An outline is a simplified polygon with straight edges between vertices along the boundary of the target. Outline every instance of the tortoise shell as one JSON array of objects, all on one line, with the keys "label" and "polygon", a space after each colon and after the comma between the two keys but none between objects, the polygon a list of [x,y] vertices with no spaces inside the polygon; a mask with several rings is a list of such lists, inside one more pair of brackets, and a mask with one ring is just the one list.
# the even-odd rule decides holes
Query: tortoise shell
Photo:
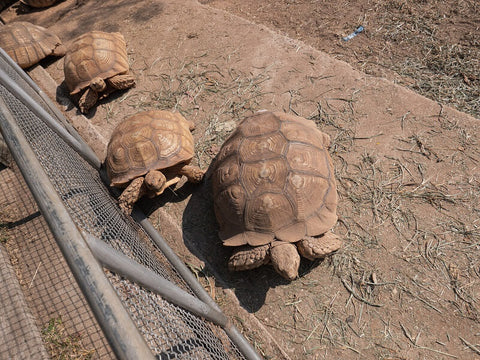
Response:
[{"label": "tortoise shell", "polygon": [[56,3],[59,0],[21,0],[21,4],[22,3],[35,8],[41,8],[48,7]]},{"label": "tortoise shell", "polygon": [[65,81],[71,95],[73,95],[88,87],[93,79],[99,77],[105,80],[116,75],[128,73],[129,67],[126,49],[126,44],[123,35],[119,33],[110,33],[98,31],[91,31],[80,36],[73,41],[70,46],[65,57],[64,65]]},{"label": "tortoise shell", "polygon": [[265,245],[276,239],[288,242],[296,242],[307,236],[318,236],[331,229],[337,220],[336,210],[337,196],[333,165],[328,150],[330,137],[318,130],[313,122],[303,118],[282,113],[263,111],[243,120],[221,147],[212,172],[214,207],[219,224],[219,235],[225,246],[239,246],[247,244],[254,246]]},{"label": "tortoise shell", "polygon": [[107,148],[106,165],[108,175],[112,186],[123,187],[136,178],[144,175],[151,170],[161,170],[180,164],[188,164],[194,155],[194,140],[190,131],[191,125],[181,114],[158,110],[153,110],[139,113],[130,117],[118,125],[113,132]]},{"label": "tortoise shell", "polygon": [[14,22],[0,27],[0,45],[15,62],[21,67],[25,69],[35,64],[50,55],[63,56],[65,53],[65,49],[60,40],[56,35],[47,29],[27,22]]}]

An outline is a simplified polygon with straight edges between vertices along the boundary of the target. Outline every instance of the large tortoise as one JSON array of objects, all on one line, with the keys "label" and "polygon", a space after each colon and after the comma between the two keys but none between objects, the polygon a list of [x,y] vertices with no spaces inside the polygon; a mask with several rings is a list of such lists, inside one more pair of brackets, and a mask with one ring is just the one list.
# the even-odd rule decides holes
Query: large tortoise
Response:
[{"label": "large tortoise", "polygon": [[0,47],[4,49],[7,53],[21,68],[25,69],[30,67],[47,57],[51,55],[58,56],[63,56],[66,50],[59,37],[47,29],[27,22],[14,22],[0,27]]},{"label": "large tortoise", "polygon": [[37,8],[41,8],[48,7],[54,4],[60,0],[21,0],[21,4],[22,3],[31,7]]},{"label": "large tortoise", "polygon": [[213,167],[212,177],[214,208],[219,225],[219,236],[225,246],[238,247],[230,258],[228,265],[230,270],[249,270],[271,262],[276,271],[290,281],[297,277],[300,260],[299,253],[307,259],[323,258],[341,247],[341,239],[330,231],[337,221],[336,209],[337,196],[333,165],[328,152],[330,137],[317,129],[314,123],[303,118],[282,113],[262,111],[244,119],[222,146]]},{"label": "large tortoise", "polygon": [[134,203],[141,197],[145,195],[152,197],[159,195],[168,187],[178,182],[183,174],[190,182],[197,183],[203,179],[204,171],[197,166],[189,165],[194,153],[194,140],[190,131],[194,128],[193,123],[186,120],[181,114],[160,110],[152,110],[139,113],[128,118],[117,126],[113,132],[107,148],[107,154],[105,163],[111,186],[125,189],[119,198],[119,205],[126,213],[130,212]]},{"label": "large tortoise", "polygon": [[135,85],[135,79],[129,72],[129,66],[126,49],[126,44],[123,35],[119,33],[111,33],[99,31],[91,31],[80,36],[71,43],[65,57],[64,66],[65,81],[71,95],[75,95],[83,92],[78,101],[79,107],[82,113],[87,113],[92,106],[100,99],[105,97],[112,92],[119,89],[127,89]]}]

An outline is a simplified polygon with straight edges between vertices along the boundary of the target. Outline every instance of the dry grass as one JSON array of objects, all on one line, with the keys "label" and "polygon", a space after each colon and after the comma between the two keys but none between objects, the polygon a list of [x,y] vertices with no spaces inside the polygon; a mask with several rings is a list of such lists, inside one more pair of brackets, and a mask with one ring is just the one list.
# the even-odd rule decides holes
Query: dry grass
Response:
[{"label": "dry grass", "polygon": [[[443,104],[447,104],[476,117],[480,117],[480,42],[475,31],[456,30],[456,26],[466,27],[469,22],[470,29],[478,19],[474,18],[480,10],[479,3],[473,0],[465,0],[457,2],[447,2],[437,7],[437,0],[431,0],[414,3],[404,0],[394,0],[385,2],[377,2],[375,6],[375,13],[381,17],[375,17],[375,25],[379,30],[371,35],[380,42],[386,44],[385,51],[380,60],[380,65],[391,69],[401,75],[403,79],[411,79],[406,81],[400,80],[400,82],[421,94]],[[457,31],[463,35],[457,39]],[[389,57],[387,51],[392,53]]]},{"label": "dry grass", "polygon": [[[355,126],[359,116],[355,111],[355,101],[345,101],[345,107],[336,110],[328,106],[328,100],[322,100],[310,118],[333,136],[331,150],[334,161],[340,201],[338,232],[346,239],[344,249],[332,257],[327,267],[331,266],[343,289],[337,289],[337,294],[348,294],[344,306],[324,306],[335,303],[336,294],[331,300],[323,299],[303,313],[311,314],[300,321],[302,329],[294,328],[294,322],[269,325],[284,332],[290,341],[306,349],[304,355],[318,354],[320,349],[345,348],[362,357],[361,343],[365,341],[376,346],[376,357],[383,358],[405,347],[411,347],[432,357],[460,358],[438,346],[423,346],[407,323],[393,323],[389,314],[393,308],[406,313],[403,303],[415,301],[422,309],[421,314],[453,314],[475,321],[479,321],[480,257],[477,252],[480,247],[480,183],[477,176],[468,176],[470,166],[478,165],[479,146],[476,135],[470,134],[460,125],[439,114],[441,128],[395,139],[396,147],[393,155],[359,152],[357,142],[364,139],[356,137]],[[457,174],[465,174],[452,183],[433,176],[444,163],[450,163],[457,168]],[[374,319],[379,319],[386,327],[384,340],[374,339],[371,326]],[[461,147],[454,155],[442,150],[443,144],[453,141]],[[387,257],[400,267],[393,272],[381,261],[371,260]],[[352,321],[345,317],[344,310],[352,307],[361,319]],[[478,349],[478,345],[456,338],[475,354]],[[315,285],[303,283],[293,285],[297,292],[312,285],[312,297]],[[314,347],[308,342],[312,339],[320,340]],[[303,340],[299,340],[296,331],[304,335]]]},{"label": "dry grass", "polygon": [[232,68],[225,70],[220,69],[214,62],[206,60],[202,63],[207,54],[191,59],[165,58],[154,60],[151,66],[142,70],[144,76],[155,85],[156,92],[141,92],[123,99],[130,106],[139,111],[149,109],[167,109],[173,111],[178,111],[189,119],[198,118],[196,132],[196,155],[198,163],[201,167],[207,167],[228,135],[233,131],[237,123],[247,115],[257,110],[260,103],[265,94],[262,90],[262,83],[268,80],[267,69],[261,69],[255,73],[243,73]]},{"label": "dry grass", "polygon": [[95,354],[95,349],[86,349],[81,343],[82,335],[78,334],[71,335],[66,332],[65,326],[62,321],[61,317],[57,318],[51,318],[48,323],[42,331],[42,337],[47,346],[47,349],[52,359],[64,360],[69,359],[73,359],[84,360],[93,359]]}]

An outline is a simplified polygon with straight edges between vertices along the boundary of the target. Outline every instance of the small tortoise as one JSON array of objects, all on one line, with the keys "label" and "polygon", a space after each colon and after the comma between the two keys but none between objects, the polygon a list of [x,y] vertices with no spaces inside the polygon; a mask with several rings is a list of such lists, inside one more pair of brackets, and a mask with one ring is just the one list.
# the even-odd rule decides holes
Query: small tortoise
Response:
[{"label": "small tortoise", "polygon": [[48,7],[56,3],[59,0],[21,0],[21,4],[22,3],[31,7],[37,8],[41,8]]},{"label": "small tortoise", "polygon": [[126,49],[126,44],[123,35],[119,33],[110,33],[98,31],[91,31],[80,36],[73,41],[68,50],[65,57],[64,66],[65,81],[71,95],[83,93],[78,101],[79,107],[82,113],[86,113],[98,100],[106,96],[110,93],[118,89],[127,89],[135,85],[135,80],[133,76],[129,74],[129,67]]},{"label": "small tortoise", "polygon": [[27,22],[14,22],[0,27],[0,47],[4,49],[7,53],[21,68],[25,69],[37,63],[48,56],[52,55],[57,56],[63,56],[66,50],[61,41],[56,35],[47,29]]},{"label": "small tortoise", "polygon": [[115,187],[126,188],[119,198],[119,206],[127,213],[131,212],[134,203],[141,197],[145,195],[152,197],[159,195],[168,187],[178,182],[183,174],[190,182],[197,183],[203,179],[204,171],[196,166],[189,165],[194,153],[194,140],[190,131],[194,128],[193,123],[186,120],[181,114],[158,110],[153,110],[139,113],[130,117],[118,125],[112,134],[107,149],[107,154],[105,163],[111,186]]},{"label": "small tortoise", "polygon": [[297,277],[300,260],[299,254],[308,259],[323,258],[341,247],[341,240],[329,230],[336,224],[337,193],[332,162],[327,149],[330,142],[329,136],[317,129],[314,123],[303,118],[282,113],[262,111],[244,119],[222,146],[214,164],[212,175],[214,209],[219,225],[219,235],[224,245],[238,247],[230,258],[228,265],[230,270],[249,270],[271,262],[276,271],[289,281]]}]

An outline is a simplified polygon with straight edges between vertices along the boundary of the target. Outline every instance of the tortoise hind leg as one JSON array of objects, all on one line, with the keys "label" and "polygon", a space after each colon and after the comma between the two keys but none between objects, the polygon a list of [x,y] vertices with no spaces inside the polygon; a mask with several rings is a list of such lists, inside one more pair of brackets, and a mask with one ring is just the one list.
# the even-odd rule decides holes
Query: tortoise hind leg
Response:
[{"label": "tortoise hind leg", "polygon": [[205,171],[196,166],[190,165],[184,165],[179,171],[179,175],[184,175],[187,177],[188,181],[193,183],[197,183],[201,182],[204,176]]},{"label": "tortoise hind leg", "polygon": [[84,114],[88,112],[91,107],[97,102],[98,98],[98,93],[92,89],[91,88],[87,88],[80,98],[78,103],[80,110]]},{"label": "tortoise hind leg", "polygon": [[124,213],[129,214],[131,213],[134,203],[144,195],[148,190],[144,182],[144,177],[140,177],[133,180],[129,185],[122,193],[118,199],[120,207]]},{"label": "tortoise hind leg", "polygon": [[306,237],[297,243],[298,252],[304,257],[310,260],[318,259],[319,258],[323,258],[332,253],[336,251],[341,247],[342,243],[341,239],[336,235],[330,231],[328,231],[323,235],[319,237]]},{"label": "tortoise hind leg", "polygon": [[229,260],[228,265],[229,270],[234,271],[248,270],[256,268],[268,263],[270,261],[269,250],[269,244],[261,246],[254,247],[248,246],[243,246],[236,249],[232,255]]},{"label": "tortoise hind leg", "polygon": [[135,79],[132,75],[128,74],[124,74],[122,75],[117,75],[110,78],[105,81],[113,88],[116,89],[127,89],[131,87],[135,86]]}]

